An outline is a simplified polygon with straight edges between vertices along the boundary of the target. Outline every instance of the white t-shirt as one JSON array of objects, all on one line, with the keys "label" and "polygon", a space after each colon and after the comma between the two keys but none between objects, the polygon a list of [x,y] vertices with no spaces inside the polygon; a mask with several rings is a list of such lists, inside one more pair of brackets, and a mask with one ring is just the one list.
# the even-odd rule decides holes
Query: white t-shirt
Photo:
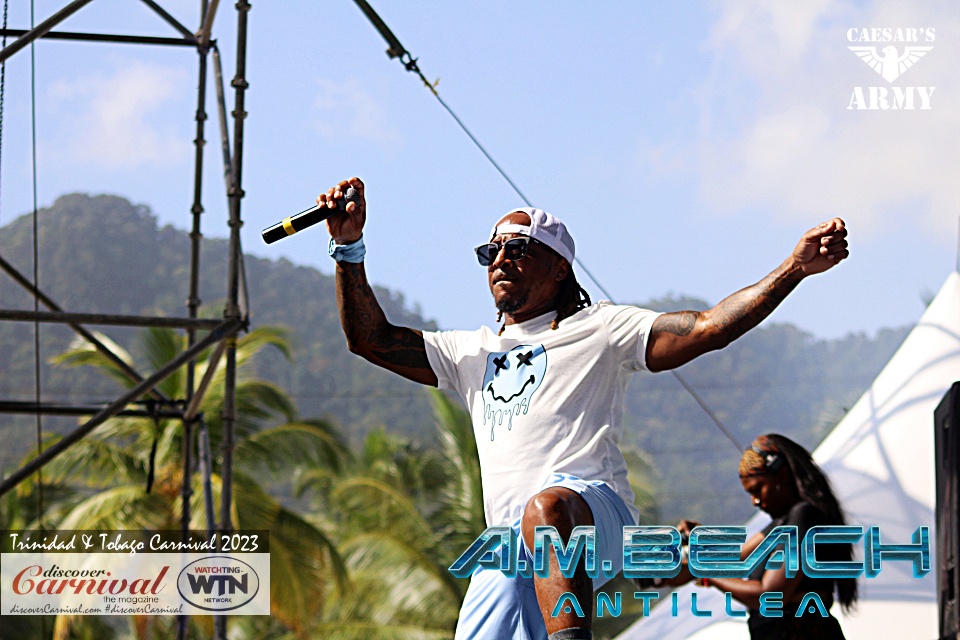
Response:
[{"label": "white t-shirt", "polygon": [[474,331],[424,332],[427,357],[441,388],[455,390],[465,402],[472,419],[479,455],[487,526],[513,525],[529,498],[538,492],[552,473],[566,473],[583,479],[605,481],[624,501],[636,520],[638,513],[627,477],[627,467],[618,446],[622,433],[623,399],[630,373],[646,369],[645,355],[648,336],[658,312],[601,301],[562,321],[556,331],[550,328],[555,311],[519,324],[507,325],[501,337],[487,327]]}]

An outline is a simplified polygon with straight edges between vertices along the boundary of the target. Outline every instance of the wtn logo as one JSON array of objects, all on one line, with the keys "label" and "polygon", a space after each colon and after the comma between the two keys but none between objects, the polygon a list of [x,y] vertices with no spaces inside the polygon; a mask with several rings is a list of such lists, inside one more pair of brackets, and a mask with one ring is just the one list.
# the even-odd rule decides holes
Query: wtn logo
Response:
[{"label": "wtn logo", "polygon": [[260,579],[253,567],[238,558],[225,556],[213,556],[195,560],[184,567],[177,578],[177,589],[181,597],[192,606],[209,611],[229,611],[238,610],[254,600],[260,589]]},{"label": "wtn logo", "polygon": [[[188,574],[187,577],[191,590],[194,595],[202,594],[222,596],[229,592],[232,596],[238,590],[244,594],[248,594],[248,574],[245,573],[240,580],[232,575],[198,575]],[[216,593],[213,593],[215,587],[219,587]]]},{"label": "wtn logo", "polygon": [[[902,55],[892,42],[934,42],[936,33],[934,28],[919,29],[915,28],[852,28],[847,31],[848,42],[859,42],[889,43],[881,48],[875,44],[851,46],[847,47],[885,80],[891,84],[932,50],[934,46],[904,45]],[[931,100],[935,87],[882,87],[872,86],[868,87],[854,87],[847,109],[870,110],[930,110]]]}]

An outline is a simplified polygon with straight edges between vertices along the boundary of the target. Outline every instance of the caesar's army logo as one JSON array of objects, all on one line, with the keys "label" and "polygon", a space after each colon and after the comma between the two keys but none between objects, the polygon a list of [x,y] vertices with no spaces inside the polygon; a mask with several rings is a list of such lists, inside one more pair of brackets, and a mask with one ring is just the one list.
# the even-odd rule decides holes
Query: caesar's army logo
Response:
[{"label": "caesar's army logo", "polygon": [[868,110],[931,110],[931,99],[936,87],[899,86],[892,84],[932,50],[936,34],[934,28],[850,28],[847,32],[847,40],[853,44],[847,47],[891,86],[854,87],[847,109]]}]

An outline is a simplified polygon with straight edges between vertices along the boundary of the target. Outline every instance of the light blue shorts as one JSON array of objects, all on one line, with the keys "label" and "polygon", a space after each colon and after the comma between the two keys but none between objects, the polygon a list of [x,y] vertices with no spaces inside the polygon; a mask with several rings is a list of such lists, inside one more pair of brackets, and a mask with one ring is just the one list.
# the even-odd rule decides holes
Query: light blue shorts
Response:
[{"label": "light blue shorts", "polygon": [[[460,611],[455,640],[547,640],[547,633],[536,596],[533,578],[516,577],[508,578],[501,571],[480,568],[473,575]],[[553,474],[541,489],[563,487],[575,491],[586,501],[592,512],[596,534],[598,564],[609,559],[613,564],[613,574],[622,571],[622,528],[636,524],[622,499],[605,483],[597,481],[587,481],[565,474]],[[519,557],[532,566],[531,555],[525,544],[519,545]],[[609,579],[601,573],[594,579],[594,589],[598,589]],[[520,532],[521,517],[513,525],[519,540],[523,539]]]}]

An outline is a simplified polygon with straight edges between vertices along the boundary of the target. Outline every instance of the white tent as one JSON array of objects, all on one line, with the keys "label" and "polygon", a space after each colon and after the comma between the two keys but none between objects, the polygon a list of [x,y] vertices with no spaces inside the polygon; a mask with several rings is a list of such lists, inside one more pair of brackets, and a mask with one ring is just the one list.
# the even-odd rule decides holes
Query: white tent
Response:
[{"label": "white tent", "polygon": [[[902,345],[860,399],[814,452],[814,459],[825,469],[848,515],[849,524],[881,527],[883,543],[909,543],[917,526],[929,526],[932,570],[922,578],[913,578],[912,563],[902,561],[884,562],[879,577],[861,580],[858,609],[845,617],[836,604],[831,612],[839,618],[847,639],[934,639],[938,637],[935,543],[934,410],[952,384],[960,378],[960,274],[953,272]],[[678,614],[674,617],[669,599],[620,635],[618,640],[746,640],[749,636],[744,619],[727,616],[723,594],[715,589],[703,589],[688,585],[678,590],[679,599]],[[750,531],[760,530],[770,519],[761,512],[746,525]],[[698,617],[691,613],[691,594],[697,594],[697,610],[713,612],[709,617]],[[734,609],[744,608],[735,602]]]}]

